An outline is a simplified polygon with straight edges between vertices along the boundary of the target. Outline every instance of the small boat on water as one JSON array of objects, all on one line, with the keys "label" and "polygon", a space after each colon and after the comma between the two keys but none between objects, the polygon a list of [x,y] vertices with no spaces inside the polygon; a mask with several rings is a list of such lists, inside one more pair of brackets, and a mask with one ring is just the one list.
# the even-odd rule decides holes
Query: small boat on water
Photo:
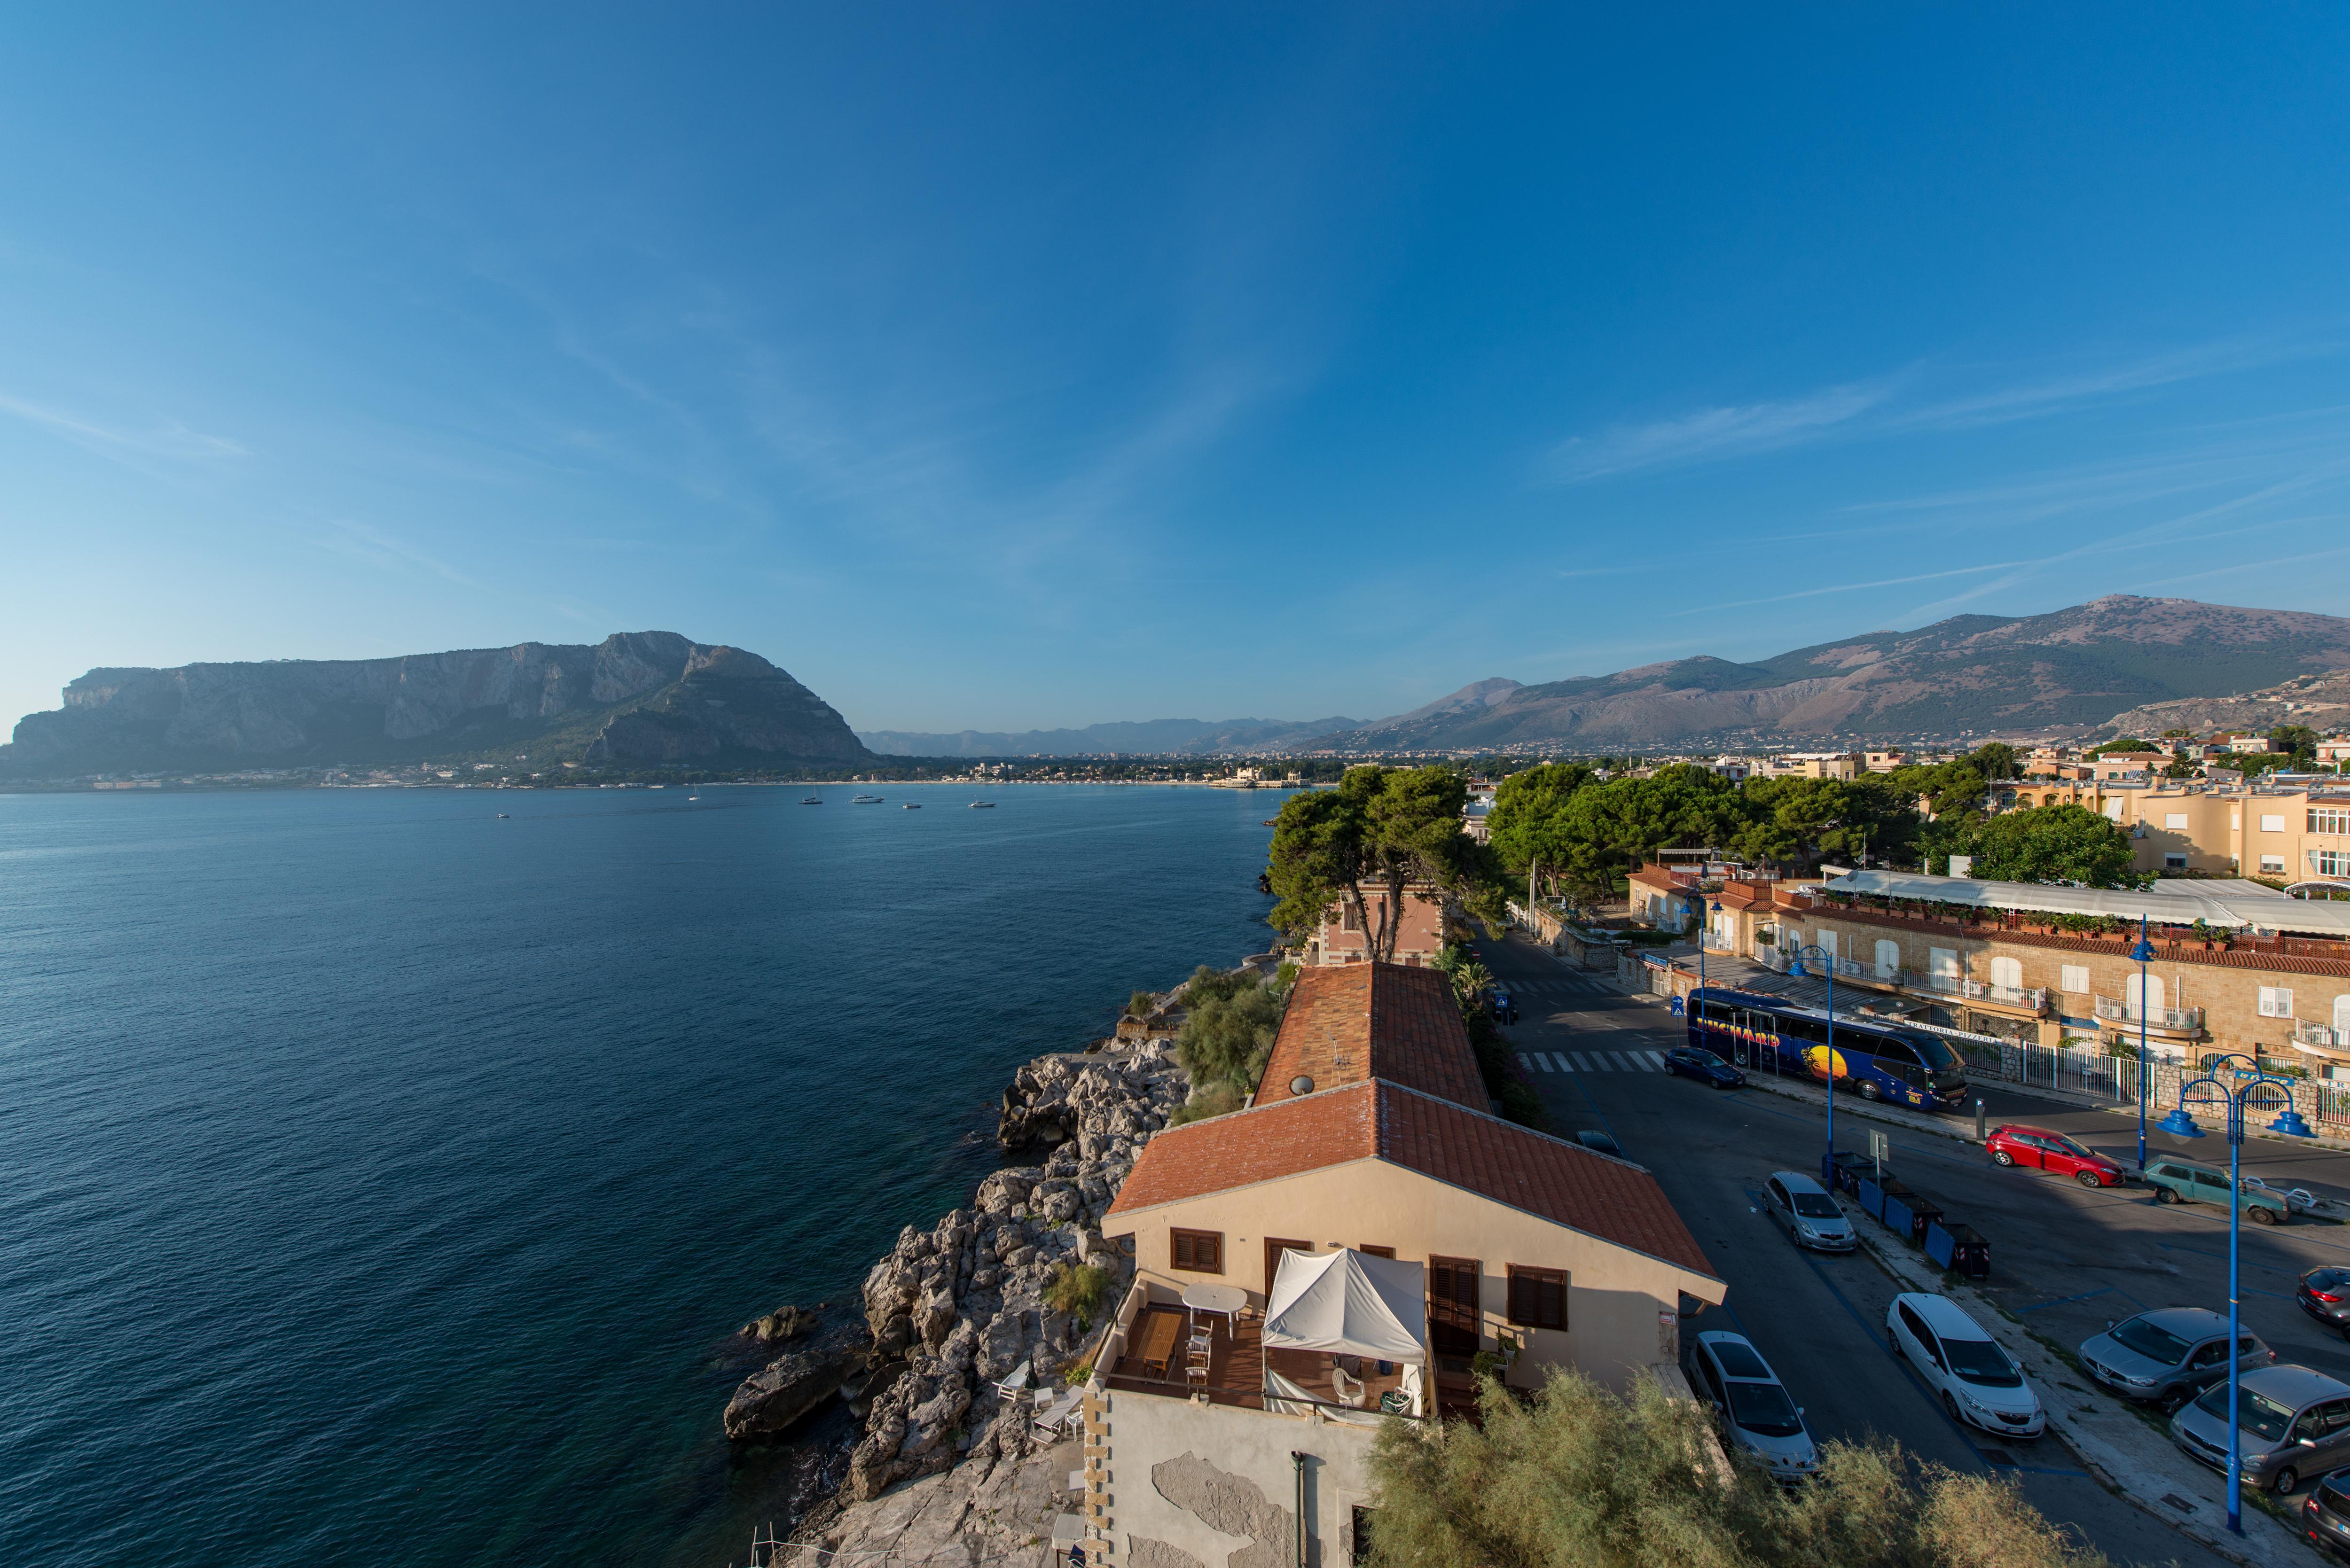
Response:
[{"label": "small boat on water", "polygon": [[884,798],[877,795],[860,794],[852,797],[850,804],[881,804]]},{"label": "small boat on water", "polygon": [[991,801],[974,800],[969,805],[969,809],[993,809],[996,804]]},{"label": "small boat on water", "polygon": [[691,794],[686,798],[691,802],[699,801],[699,796],[695,794]]},{"label": "small boat on water", "polygon": [[820,805],[824,803],[821,797],[811,795],[802,799],[799,803],[804,805]]},{"label": "small boat on water", "polygon": [[901,809],[909,810],[922,809],[920,803],[906,803],[902,805]]},{"label": "small boat on water", "polygon": [[501,812],[496,814],[498,819],[503,820],[509,819],[510,814]]}]

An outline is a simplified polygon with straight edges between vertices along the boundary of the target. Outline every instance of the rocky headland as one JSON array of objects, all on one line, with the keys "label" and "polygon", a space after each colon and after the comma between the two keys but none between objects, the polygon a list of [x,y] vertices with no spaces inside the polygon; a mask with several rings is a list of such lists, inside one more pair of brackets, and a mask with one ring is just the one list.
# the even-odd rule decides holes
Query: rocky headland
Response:
[{"label": "rocky headland", "polygon": [[[1034,1161],[998,1168],[980,1182],[971,1200],[925,1230],[909,1224],[862,1282],[860,1311],[789,1308],[745,1327],[745,1334],[784,1348],[740,1385],[723,1415],[727,1436],[743,1441],[779,1437],[838,1397],[861,1416],[861,1428],[840,1469],[837,1493],[801,1520],[796,1539],[830,1555],[846,1542],[892,1540],[918,1519],[941,1549],[965,1530],[983,1532],[947,1551],[958,1563],[1000,1558],[999,1547],[1035,1538],[1006,1511],[1012,1493],[1057,1493],[1028,1462],[1042,1446],[1033,1430],[1035,1389],[1055,1389],[1089,1354],[1132,1281],[1133,1261],[1098,1228],[1142,1147],[1188,1097],[1190,1082],[1172,1052],[1180,994],[1171,992],[1150,1015],[1151,1037],[1109,1039],[1090,1052],[1045,1054],[1021,1067],[1004,1092],[996,1137],[1008,1156]],[[1089,1309],[1055,1283],[1083,1265],[1100,1271]],[[1025,1366],[1024,1388],[1014,1398],[998,1392]]]}]

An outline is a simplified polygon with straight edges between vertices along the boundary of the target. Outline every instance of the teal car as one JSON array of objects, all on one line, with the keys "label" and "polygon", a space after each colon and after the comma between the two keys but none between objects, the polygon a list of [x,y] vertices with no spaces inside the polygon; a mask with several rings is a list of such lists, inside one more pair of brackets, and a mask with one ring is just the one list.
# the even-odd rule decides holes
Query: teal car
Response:
[{"label": "teal car", "polygon": [[[2151,1160],[2143,1173],[2143,1181],[2153,1189],[2156,1200],[2167,1203],[2204,1202],[2224,1205],[2229,1201],[2230,1181],[2225,1172],[2167,1156]],[[2272,1225],[2286,1222],[2291,1213],[2284,1196],[2263,1189],[2249,1188],[2238,1191],[2236,1201],[2254,1222]]]}]

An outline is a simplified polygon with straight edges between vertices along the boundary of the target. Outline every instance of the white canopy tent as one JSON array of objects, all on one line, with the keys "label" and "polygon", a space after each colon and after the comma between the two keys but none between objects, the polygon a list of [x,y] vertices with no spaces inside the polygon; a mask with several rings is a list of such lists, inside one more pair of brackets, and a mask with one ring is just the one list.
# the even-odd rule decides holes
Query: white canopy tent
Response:
[{"label": "white canopy tent", "polygon": [[1423,1361],[1428,1354],[1421,1327],[1427,1313],[1423,1265],[1384,1258],[1349,1249],[1323,1254],[1283,1252],[1269,1297],[1261,1338],[1264,1346],[1347,1354],[1381,1361]]}]

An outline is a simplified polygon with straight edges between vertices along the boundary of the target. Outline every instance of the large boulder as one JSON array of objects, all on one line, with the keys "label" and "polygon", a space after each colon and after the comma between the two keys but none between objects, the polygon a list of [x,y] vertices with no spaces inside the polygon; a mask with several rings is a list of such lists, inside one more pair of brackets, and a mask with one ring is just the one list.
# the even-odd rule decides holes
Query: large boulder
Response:
[{"label": "large boulder", "polygon": [[872,1344],[859,1326],[843,1324],[819,1332],[803,1347],[790,1351],[743,1380],[724,1409],[723,1427],[728,1438],[737,1440],[772,1437],[783,1433],[838,1391],[850,1376],[864,1372]]}]

